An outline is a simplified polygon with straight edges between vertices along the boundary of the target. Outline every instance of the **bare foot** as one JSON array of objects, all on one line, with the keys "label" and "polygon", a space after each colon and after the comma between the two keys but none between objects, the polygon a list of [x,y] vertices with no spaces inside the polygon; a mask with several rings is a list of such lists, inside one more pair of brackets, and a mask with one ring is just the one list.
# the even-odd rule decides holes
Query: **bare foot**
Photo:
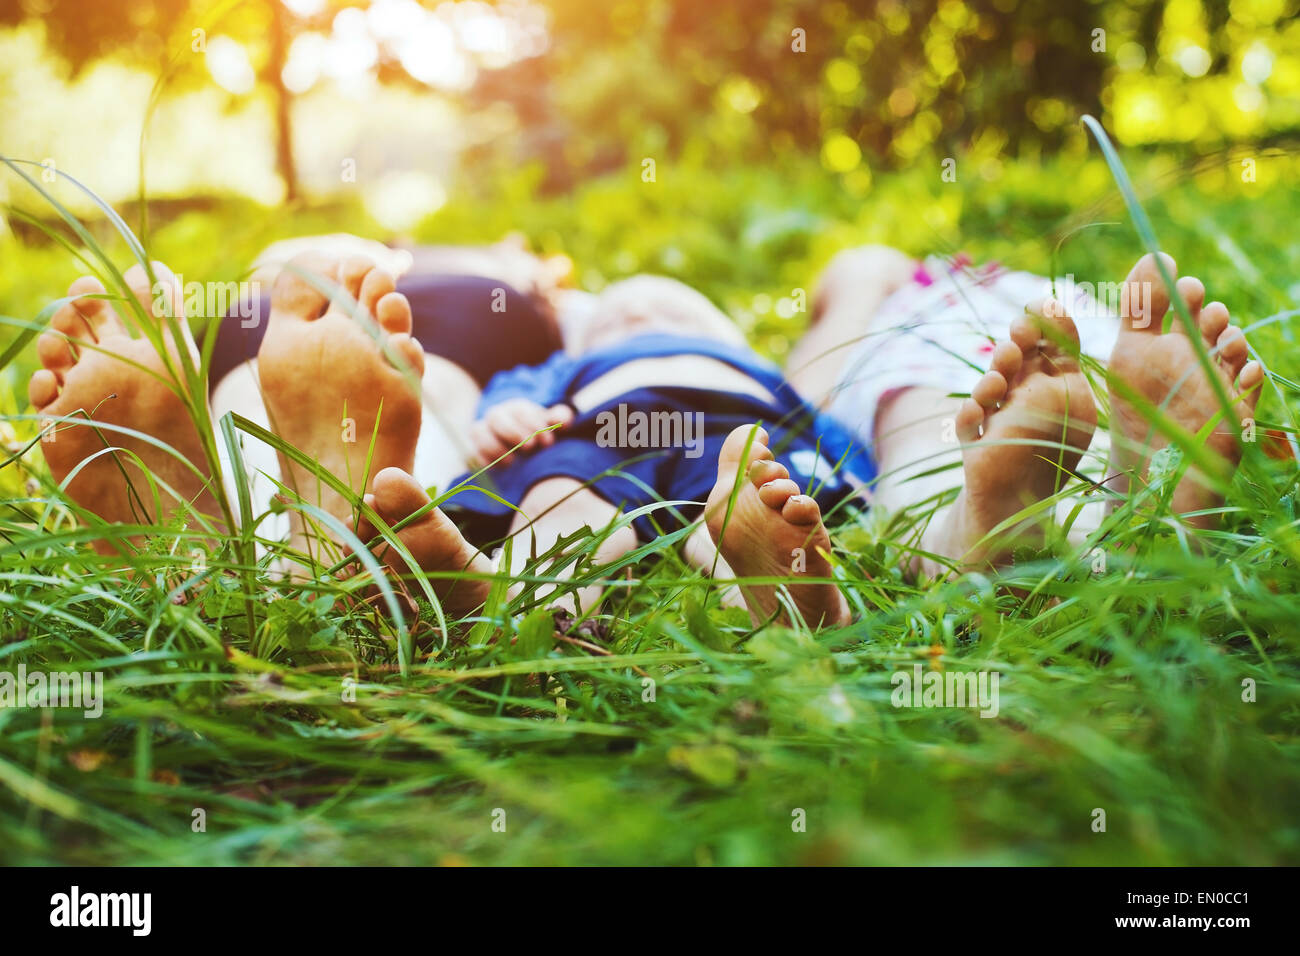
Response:
[{"label": "bare foot", "polygon": [[[744,425],[732,431],[719,454],[718,480],[708,499],[705,512],[708,529],[723,558],[739,578],[779,577],[793,580],[801,575],[813,578],[832,578],[831,566],[822,553],[830,553],[830,541],[815,500],[803,494],[767,446],[769,436],[764,429]],[[785,585],[805,622],[812,626],[842,624],[850,620],[847,603],[837,587],[829,583],[789,584]],[[763,623],[779,613],[781,621],[789,622],[780,605],[777,585],[740,585],[754,623]],[[741,470],[746,473],[729,516],[728,509]],[[752,433],[754,437],[747,456],[744,449]]]},{"label": "bare foot", "polygon": [[[218,506],[209,489],[209,469],[197,429],[180,395],[187,386],[173,378],[150,340],[134,337],[107,299],[84,297],[105,294],[105,287],[89,275],[74,281],[68,293],[80,297],[57,310],[37,344],[42,366],[29,380],[29,398],[40,416],[81,418],[81,422],[55,424],[40,445],[54,478],[61,483],[83,462],[99,454],[74,476],[65,489],[73,500],[108,523],[155,524],[166,522],[188,502],[201,514],[216,515]],[[174,368],[180,371],[183,351],[190,362],[198,355],[184,320],[181,297],[173,274],[160,262],[152,265],[157,279],[170,287],[171,308],[178,319],[184,341],[177,343],[163,322],[160,329]],[[151,317],[160,320],[146,271],[137,264],[123,278]],[[96,430],[95,424],[125,427],[149,435],[178,452],[184,460],[140,439],[114,430]],[[96,541],[95,548],[102,554],[120,553],[120,539]],[[160,506],[156,503],[149,476],[159,481]],[[160,488],[163,483],[176,491],[176,498]],[[122,450],[100,455],[110,446]]]},{"label": "bare foot", "polygon": [[[344,482],[356,496],[366,490],[370,477],[389,466],[412,472],[422,413],[418,386],[407,379],[413,373],[417,382],[424,369],[424,350],[411,336],[412,316],[406,297],[394,291],[394,279],[364,258],[328,261],[310,255],[297,257],[280,273],[273,288],[270,324],[258,354],[258,369],[270,422],[274,431]],[[284,482],[308,504],[316,505],[344,523],[352,524],[352,507],[346,498],[318,479],[313,472],[280,456]],[[378,325],[388,351],[404,360],[410,371],[394,367],[374,339],[342,302],[331,302],[294,270],[313,272],[342,287]],[[307,523],[295,509],[292,513],[296,547],[307,551],[311,537]]]},{"label": "bare foot", "polygon": [[993,353],[991,370],[985,374],[956,414],[956,435],[962,443],[964,482],[955,503],[923,539],[923,548],[973,567],[1005,563],[1015,546],[1041,542],[1045,515],[1032,516],[986,541],[993,529],[1026,508],[1059,492],[1074,471],[1095,430],[1097,415],[1090,388],[1076,360],[1080,343],[1076,327],[1060,305],[1048,299],[1035,314],[1029,313],[1013,322],[1010,341],[999,342]]},{"label": "bare foot", "polygon": [[[1176,316],[1168,333],[1161,331],[1171,301],[1153,256],[1147,255],[1137,262],[1125,282],[1121,331],[1109,363],[1110,371],[1188,432],[1196,434],[1222,410],[1215,390],[1199,364],[1194,343]],[[1231,325],[1227,307],[1221,302],[1204,303],[1206,289],[1198,279],[1188,276],[1177,280],[1176,287],[1200,333],[1222,387],[1232,402],[1233,414],[1243,419],[1254,415],[1264,371],[1258,362],[1248,361],[1247,341],[1239,328]],[[1111,423],[1113,451],[1121,492],[1146,483],[1151,456],[1169,444],[1169,439],[1111,387]],[[1199,472],[1189,468],[1173,493],[1172,508],[1180,514],[1219,507],[1223,498]],[[1207,438],[1205,447],[1220,460],[1225,475],[1240,461],[1241,449],[1236,433],[1227,423],[1219,422]],[[1187,520],[1198,527],[1213,526],[1215,517],[1202,515]],[[1161,254],[1171,277],[1177,274],[1174,259]]]},{"label": "bare foot", "polygon": [[[491,563],[483,554],[467,542],[458,529],[444,513],[434,508],[414,522],[399,530],[396,535],[409,551],[420,569],[426,573],[466,571],[479,574],[490,574],[493,570]],[[365,495],[365,501],[391,526],[427,506],[431,500],[417,480],[400,468],[387,467],[375,476],[372,493]],[[486,599],[490,586],[487,580],[433,578],[429,581],[447,614],[462,616],[480,607]],[[381,542],[374,550],[375,557],[386,564],[399,579],[410,579],[410,565],[386,543]],[[357,526],[358,537],[364,542],[377,536],[376,529],[363,518]],[[420,593],[414,588],[408,588],[410,594]]]}]

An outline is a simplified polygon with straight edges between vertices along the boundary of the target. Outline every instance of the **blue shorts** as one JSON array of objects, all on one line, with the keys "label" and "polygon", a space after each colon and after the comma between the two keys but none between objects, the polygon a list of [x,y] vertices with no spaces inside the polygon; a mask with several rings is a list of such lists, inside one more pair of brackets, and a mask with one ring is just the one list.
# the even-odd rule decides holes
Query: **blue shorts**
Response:
[{"label": "blue shorts", "polygon": [[[632,522],[640,540],[648,541],[697,520],[717,479],[718,454],[734,428],[759,422],[769,434],[769,446],[803,491],[816,498],[824,513],[848,502],[856,486],[875,476],[865,449],[838,441],[819,442],[824,421],[805,408],[785,411],[750,395],[691,388],[640,388],[575,418],[551,447],[515,455],[506,467],[496,466],[477,476],[465,475],[456,480],[484,487],[517,506],[531,487],[548,478],[565,477],[578,481],[625,512],[660,502],[687,502],[650,511]],[[505,537],[514,512],[510,507],[475,489],[458,490],[442,507],[478,547]]]}]

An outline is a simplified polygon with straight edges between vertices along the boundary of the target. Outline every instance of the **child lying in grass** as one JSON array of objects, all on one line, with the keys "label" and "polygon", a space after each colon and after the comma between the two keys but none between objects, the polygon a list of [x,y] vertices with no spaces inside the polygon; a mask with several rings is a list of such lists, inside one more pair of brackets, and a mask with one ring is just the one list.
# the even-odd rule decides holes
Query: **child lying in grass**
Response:
[{"label": "child lying in grass", "polygon": [[[638,279],[612,288],[586,330],[582,353],[516,372],[487,386],[488,407],[471,434],[481,457],[490,459],[524,443],[492,476],[519,507],[518,515],[466,495],[453,511],[471,532],[478,521],[506,518],[513,541],[511,575],[517,578],[527,558],[581,527],[606,528],[624,507],[675,499],[685,519],[701,512],[724,565],[741,578],[784,577],[796,611],[809,625],[844,623],[849,612],[822,553],[831,549],[820,507],[839,505],[873,475],[871,465],[833,423],[815,414],[776,372],[748,351],[724,316],[679,286]],[[269,324],[258,354],[261,392],[274,430],[357,491],[390,524],[409,518],[431,503],[414,470],[423,412],[410,374],[424,372],[427,352],[412,336],[411,306],[388,275],[362,260],[345,260],[323,268],[382,329],[379,343],[353,317],[300,276],[307,263],[281,273],[273,291]],[[990,543],[994,527],[1057,491],[1091,440],[1097,413],[1077,360],[1079,333],[1063,307],[1049,301],[1017,318],[991,353],[990,366],[951,416],[962,448],[964,483],[956,502],[928,529],[921,551],[964,567],[1006,562],[1012,544],[1041,537],[1041,523],[1030,520]],[[184,460],[133,437],[120,442],[182,499],[216,513],[196,434],[172,378],[148,343],[128,335],[124,322],[105,299],[82,297],[57,312],[39,346],[43,366],[30,381],[30,399],[43,416],[68,416],[83,409],[97,422],[128,426],[176,449]],[[1197,432],[1219,412],[1215,393],[1180,326],[1161,332],[1169,298],[1149,256],[1138,263],[1128,281],[1152,295],[1132,295],[1110,362],[1115,375],[1157,406],[1174,393],[1165,413],[1186,430]],[[45,449],[52,472],[62,482],[89,458],[67,487],[72,498],[107,521],[131,521],[135,509],[128,483],[93,428],[65,425]],[[1201,284],[1186,277],[1177,285],[1215,358],[1214,371],[1245,417],[1252,413],[1263,374],[1221,304],[1204,305]],[[396,533],[423,571],[488,573],[492,565],[447,513],[433,508]],[[699,458],[687,457],[688,448],[638,448],[626,435],[610,447],[599,436],[620,404],[626,413],[704,412]],[[936,396],[903,384],[872,417],[876,459],[885,465],[917,452],[907,427],[933,413]],[[1153,451],[1165,440],[1119,395],[1112,418],[1126,478],[1142,480]],[[340,520],[352,520],[353,506],[307,469],[284,459],[286,485]],[[469,613],[485,600],[487,581],[435,579],[435,588],[452,614]],[[742,591],[756,621],[783,615],[777,584],[750,583]],[[1190,472],[1174,494],[1179,511],[1201,511],[1216,504],[1212,487]],[[641,521],[607,535],[595,560],[610,562],[654,530]],[[1235,434],[1219,426],[1207,444],[1222,462],[1235,465],[1240,453]],[[685,550],[696,567],[712,568],[716,557],[697,534]],[[154,301],[141,269],[127,279],[148,310]],[[375,554],[400,576],[410,569],[382,542]],[[82,279],[69,290],[72,295],[103,293],[96,280]],[[173,357],[194,344],[164,336]],[[354,420],[356,441],[339,433],[343,418]],[[807,557],[800,573],[791,568],[795,548]],[[578,599],[588,609],[598,596],[590,589]],[[357,532],[367,541],[375,530],[362,521]]]}]

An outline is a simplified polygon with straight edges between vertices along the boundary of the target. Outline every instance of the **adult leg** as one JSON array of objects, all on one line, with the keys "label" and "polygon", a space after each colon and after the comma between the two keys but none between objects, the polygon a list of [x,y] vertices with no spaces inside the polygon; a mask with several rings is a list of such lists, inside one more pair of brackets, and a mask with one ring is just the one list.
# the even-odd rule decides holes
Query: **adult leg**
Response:
[{"label": "adult leg", "polygon": [[814,406],[823,407],[828,403],[840,378],[849,353],[869,329],[872,318],[886,298],[909,281],[916,268],[916,262],[900,251],[884,246],[865,246],[843,251],[832,259],[819,280],[813,308],[813,322],[792,350],[786,363],[786,379]]}]

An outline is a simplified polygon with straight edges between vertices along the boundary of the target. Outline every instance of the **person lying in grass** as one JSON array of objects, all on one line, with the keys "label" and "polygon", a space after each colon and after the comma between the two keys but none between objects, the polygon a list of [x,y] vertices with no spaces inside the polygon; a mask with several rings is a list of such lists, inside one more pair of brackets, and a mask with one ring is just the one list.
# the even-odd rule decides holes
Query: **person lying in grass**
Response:
[{"label": "person lying in grass", "polygon": [[[631,411],[663,410],[657,403],[688,394],[731,429],[705,428],[704,447],[714,472],[712,488],[699,495],[700,471],[680,447],[663,456],[651,500],[691,488],[683,519],[700,512],[726,566],[742,578],[782,577],[797,582],[790,555],[798,547],[807,555],[803,582],[785,585],[798,614],[810,625],[846,622],[848,605],[830,578],[829,543],[818,499],[835,507],[871,478],[871,467],[825,418],[813,415],[790,385],[750,354],[724,317],[672,286],[614,286],[603,310],[596,310],[583,356],[559,358],[506,380],[472,434],[481,458],[521,445],[493,477],[518,493],[521,514],[509,518],[515,578],[527,558],[580,527],[609,528],[632,496],[599,483],[638,449],[613,446],[620,457],[614,464],[588,427],[621,402]],[[414,338],[410,305],[389,276],[362,259],[304,264],[282,273],[273,290],[269,323],[258,354],[261,391],[275,431],[335,475],[343,476],[390,525],[422,512],[397,535],[424,572],[469,571],[474,577],[436,581],[440,596],[453,614],[470,613],[485,599],[492,564],[445,512],[434,508],[414,470],[423,412],[411,378],[425,369],[426,352]],[[1091,440],[1097,413],[1077,360],[1080,335],[1063,307],[1048,301],[1010,323],[1009,336],[991,349],[990,368],[952,412],[962,448],[964,485],[955,502],[929,530],[921,551],[965,567],[1003,563],[1015,541],[1034,541],[1042,527],[1030,521],[990,546],[990,531],[1031,504],[1055,493]],[[84,410],[96,421],[129,426],[177,449],[192,465],[135,438],[121,442],[183,499],[211,512],[210,481],[203,479],[197,434],[159,361],[106,301],[96,280],[82,279],[69,292],[79,299],[57,312],[39,345],[43,368],[32,376],[30,398],[42,415],[61,416]],[[1112,371],[1155,405],[1177,390],[1165,413],[1193,433],[1216,416],[1218,401],[1180,327],[1161,331],[1169,299],[1149,256],[1138,263],[1128,281],[1152,292],[1132,295],[1111,360]],[[131,490],[92,428],[62,428],[57,442],[43,445],[52,471],[60,482],[91,458],[68,485],[69,495],[108,522],[132,520]],[[1178,287],[1215,358],[1215,371],[1245,416],[1253,411],[1263,373],[1220,304],[1203,305],[1204,291],[1194,279],[1182,279]],[[875,454],[882,467],[917,452],[906,418],[931,416],[936,397],[905,386],[876,412]],[[1118,397],[1112,426],[1126,451],[1125,475],[1139,482],[1162,437]],[[341,521],[353,519],[353,503],[323,484],[314,470],[283,460],[287,486]],[[308,268],[326,272],[382,330],[378,343],[356,318],[301,276]],[[743,595],[756,621],[783,616],[777,583],[745,585]],[[1174,495],[1179,511],[1201,511],[1214,506],[1213,490],[1190,472]],[[596,560],[608,561],[634,547],[636,529],[622,526],[607,536]],[[1240,454],[1234,433],[1215,429],[1208,442],[1214,454],[1233,464]],[[713,567],[714,557],[696,535],[686,549],[696,566]],[[464,522],[502,516],[471,501],[457,509]],[[132,270],[127,281],[144,302],[155,305],[142,270]],[[399,576],[408,572],[405,562],[381,542],[375,552]],[[643,348],[655,335],[683,337],[670,348]],[[358,441],[341,440],[339,421],[354,419]],[[733,421],[751,410],[774,431]],[[166,337],[169,351],[195,347]],[[364,520],[357,529],[364,540],[375,537]],[[891,409],[903,426],[885,429]]]},{"label": "person lying in grass", "polygon": [[[444,487],[466,470],[470,451],[467,438],[483,389],[495,374],[523,364],[539,364],[564,347],[558,307],[576,292],[559,288],[559,257],[544,259],[531,255],[513,239],[478,247],[421,247],[397,251],[353,235],[312,236],[274,244],[257,257],[254,276],[259,294],[255,301],[242,304],[216,326],[209,376],[214,418],[233,411],[270,430],[277,430],[267,414],[257,357],[271,326],[271,288],[289,261],[309,270],[317,262],[334,280],[322,276],[318,281],[337,281],[338,264],[347,260],[369,271],[371,262],[386,264],[381,269],[395,278],[392,288],[407,300],[412,319],[410,333],[421,345],[425,359],[421,377],[422,419],[415,454],[415,471],[426,485]],[[251,436],[242,437],[242,454],[255,516],[269,511],[283,477],[276,449]],[[316,557],[310,522],[297,520],[290,512],[273,511],[258,524],[265,538],[277,540],[291,534],[291,550]],[[359,430],[364,421],[340,408],[336,426],[342,438],[345,420],[352,422],[350,437],[365,445],[370,435]],[[359,474],[347,477],[355,494],[365,492]],[[236,473],[224,457],[223,470],[229,479]],[[227,490],[232,501],[239,497],[233,482]],[[342,520],[351,514],[339,508],[334,516]],[[353,396],[352,407],[369,399]]]},{"label": "person lying in grass", "polygon": [[[874,449],[879,478],[873,488],[873,505],[894,514],[923,505],[931,509],[917,529],[911,568],[931,575],[1007,564],[1014,548],[1039,545],[1056,508],[1039,507],[1081,473],[1113,493],[1104,499],[1109,507],[1146,487],[1152,456],[1171,441],[1131,399],[1136,397],[1163,411],[1173,425],[1194,436],[1221,412],[1220,400],[1176,314],[1154,256],[1146,254],[1112,292],[1115,301],[1098,303],[1090,286],[1058,283],[991,264],[975,268],[966,259],[918,261],[885,246],[842,251],[829,265],[817,286],[812,327],[792,353],[787,375],[806,396]],[[1238,423],[1253,416],[1265,373],[1259,361],[1249,361],[1247,341],[1222,302],[1208,302],[1201,281],[1185,275],[1176,284]],[[1189,467],[1171,495],[1170,508],[1192,527],[1212,527],[1222,500],[1218,482]],[[1233,422],[1217,421],[1204,446],[1221,479],[1235,468],[1242,454]],[[1093,437],[1098,413],[1083,366],[1089,358],[1109,370],[1109,435]],[[1105,507],[1068,499],[1059,510],[1080,509],[1074,531],[1095,528]],[[1178,275],[1175,261],[1161,254],[1170,279]]]}]

